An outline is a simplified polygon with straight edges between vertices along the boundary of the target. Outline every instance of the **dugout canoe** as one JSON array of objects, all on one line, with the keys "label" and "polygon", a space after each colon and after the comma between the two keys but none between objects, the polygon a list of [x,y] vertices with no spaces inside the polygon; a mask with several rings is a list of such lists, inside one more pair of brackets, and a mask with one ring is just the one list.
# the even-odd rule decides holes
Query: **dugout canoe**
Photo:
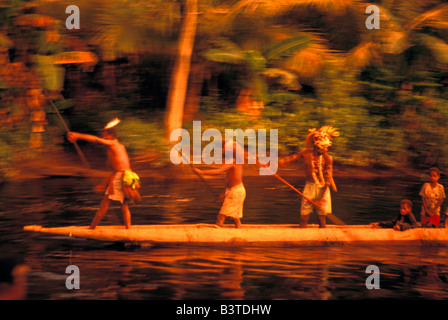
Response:
[{"label": "dugout canoe", "polygon": [[392,229],[374,228],[368,225],[329,225],[324,230],[315,225],[311,225],[307,228],[301,228],[297,225],[254,225],[247,224],[238,229],[234,228],[233,225],[226,225],[221,228],[213,224],[177,224],[173,225],[133,225],[130,230],[122,226],[99,226],[92,231],[86,226],[72,226],[47,228],[36,225],[25,226],[23,230],[50,234],[104,241],[137,244],[183,245],[244,246],[292,246],[315,245],[360,244],[366,244],[381,243],[393,245],[421,245],[448,246],[448,229],[442,228],[419,228],[403,231],[396,231]]}]

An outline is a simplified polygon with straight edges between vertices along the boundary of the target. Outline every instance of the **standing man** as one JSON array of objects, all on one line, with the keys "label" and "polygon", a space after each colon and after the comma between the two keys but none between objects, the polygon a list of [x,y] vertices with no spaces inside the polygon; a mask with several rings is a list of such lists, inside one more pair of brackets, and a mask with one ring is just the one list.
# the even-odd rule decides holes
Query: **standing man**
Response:
[{"label": "standing man", "polygon": [[313,203],[302,197],[300,224],[302,228],[306,227],[311,212],[316,209],[318,216],[320,228],[326,228],[326,215],[332,213],[330,187],[334,192],[338,191],[333,179],[333,160],[331,156],[327,154],[329,148],[332,144],[332,138],[339,136],[339,132],[334,128],[330,126],[322,126],[319,130],[311,129],[306,139],[305,145],[305,149],[295,154],[284,158],[279,161],[279,165],[283,165],[303,158],[306,168],[306,184],[303,193],[307,198],[320,206],[315,207]]},{"label": "standing man", "polygon": [[104,129],[102,138],[97,137],[92,135],[73,132],[68,132],[68,137],[69,141],[74,142],[79,139],[102,144],[108,147],[107,156],[108,154],[108,163],[112,166],[114,173],[95,189],[99,192],[105,192],[105,196],[102,201],[100,207],[95,216],[89,228],[94,230],[107,211],[112,200],[120,202],[126,228],[129,229],[131,225],[131,216],[126,197],[123,188],[123,179],[126,173],[132,173],[130,167],[130,163],[126,149],[117,139],[116,128],[120,120],[116,118],[112,121],[108,123]]},{"label": "standing man", "polygon": [[244,152],[238,144],[232,140],[229,140],[223,144],[223,148],[222,152],[223,156],[227,155],[233,154],[232,163],[228,164],[223,164],[219,169],[201,170],[193,167],[193,170],[200,175],[219,175],[226,172],[226,188],[220,199],[223,197],[223,203],[217,218],[216,225],[223,227],[226,217],[230,217],[234,219],[235,228],[241,228],[241,219],[243,216],[243,206],[246,195],[246,191],[243,182],[243,164],[236,163],[236,156],[237,150]]}]

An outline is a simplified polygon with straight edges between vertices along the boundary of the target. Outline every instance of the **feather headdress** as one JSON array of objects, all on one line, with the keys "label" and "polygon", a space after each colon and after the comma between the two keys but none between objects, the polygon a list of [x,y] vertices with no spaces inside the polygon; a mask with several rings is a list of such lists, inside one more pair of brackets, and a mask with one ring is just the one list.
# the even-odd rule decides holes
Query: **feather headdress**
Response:
[{"label": "feather headdress", "polygon": [[331,139],[340,135],[341,134],[337,131],[338,129],[331,126],[322,126],[321,128],[317,130],[316,128],[309,129],[309,133],[306,138],[305,144],[306,148],[312,148],[314,145],[313,139],[316,134],[325,134],[329,135]]},{"label": "feather headdress", "polygon": [[117,118],[114,119],[108,123],[107,124],[104,128],[105,130],[110,129],[116,126],[120,123],[120,120]]}]

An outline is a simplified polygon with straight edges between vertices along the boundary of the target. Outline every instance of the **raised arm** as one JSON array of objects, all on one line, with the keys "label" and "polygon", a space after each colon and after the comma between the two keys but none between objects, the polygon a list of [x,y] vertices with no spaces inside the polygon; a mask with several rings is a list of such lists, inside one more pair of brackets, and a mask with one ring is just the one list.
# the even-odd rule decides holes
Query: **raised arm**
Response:
[{"label": "raised arm", "polygon": [[109,146],[113,145],[115,143],[114,140],[109,140],[101,138],[98,137],[93,135],[85,134],[74,132],[69,132],[66,137],[70,140],[68,141],[74,142],[79,139],[84,140],[95,143],[98,143]]}]

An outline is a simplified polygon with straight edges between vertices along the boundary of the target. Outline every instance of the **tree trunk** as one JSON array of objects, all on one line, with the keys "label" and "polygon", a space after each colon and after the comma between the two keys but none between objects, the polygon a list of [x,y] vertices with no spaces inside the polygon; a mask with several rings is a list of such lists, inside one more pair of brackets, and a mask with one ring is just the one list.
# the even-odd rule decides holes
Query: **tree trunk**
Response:
[{"label": "tree trunk", "polygon": [[184,113],[183,120],[192,120],[196,115],[199,109],[204,78],[204,73],[205,63],[206,62],[203,61],[192,64],[189,84],[187,92],[187,96],[185,102]]},{"label": "tree trunk", "polygon": [[170,135],[173,130],[182,127],[183,113],[187,90],[191,59],[196,31],[197,21],[197,0],[186,0],[185,12],[179,40],[178,53],[173,70],[167,101],[167,107],[165,123],[167,131],[167,135],[168,141]]}]

